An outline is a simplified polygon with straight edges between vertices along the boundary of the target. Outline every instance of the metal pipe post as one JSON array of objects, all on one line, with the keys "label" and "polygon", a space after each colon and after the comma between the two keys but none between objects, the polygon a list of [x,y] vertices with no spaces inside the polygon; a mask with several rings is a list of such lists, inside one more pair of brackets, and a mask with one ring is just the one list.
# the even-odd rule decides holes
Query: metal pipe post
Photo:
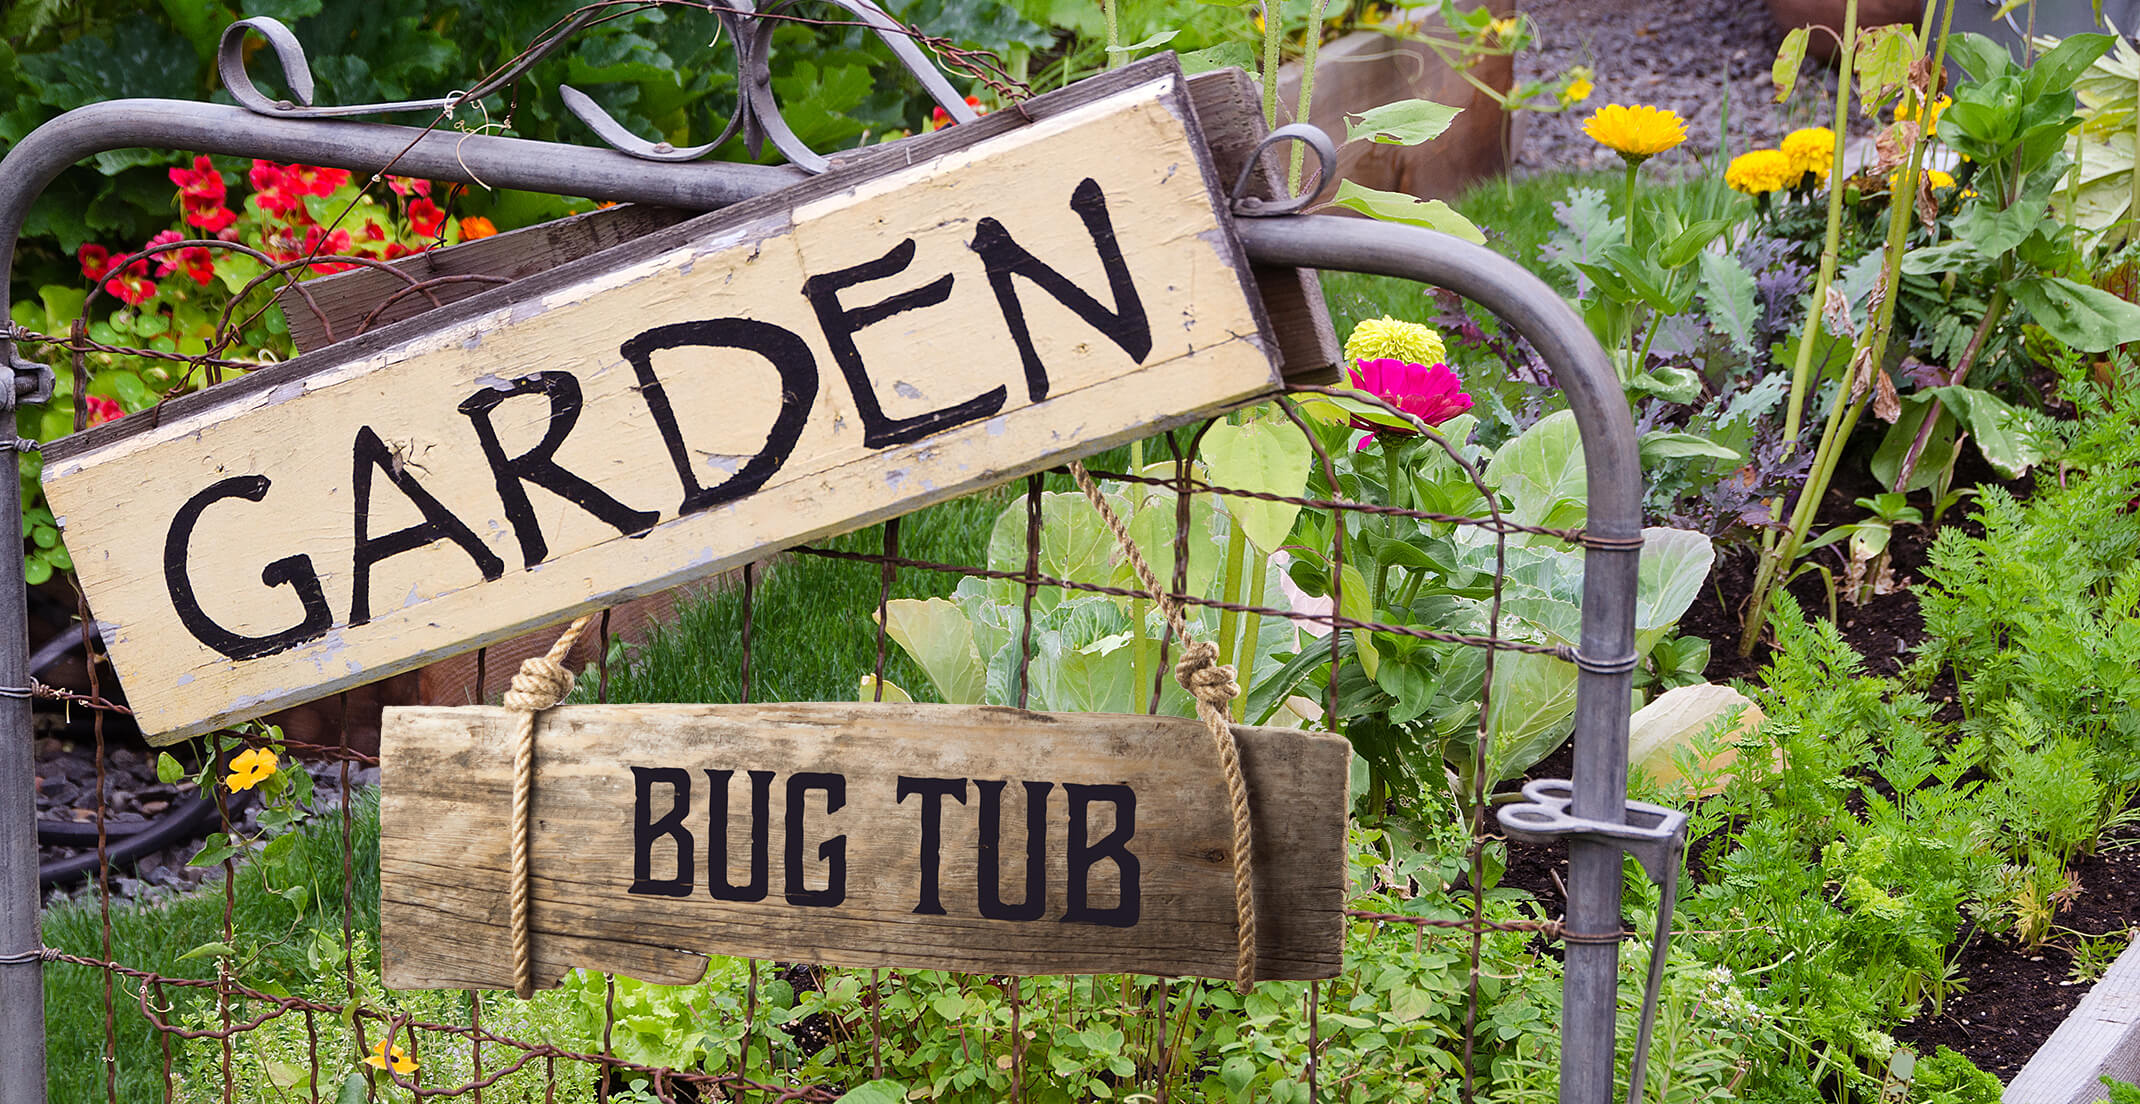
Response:
[{"label": "metal pipe post", "polygon": [[[1252,262],[1344,270],[1412,279],[1457,293],[1493,311],[1533,344],[1551,369],[1579,425],[1588,475],[1588,535],[1610,541],[1638,541],[1641,534],[1641,476],[1636,438],[1626,401],[1603,351],[1580,318],[1556,292],[1522,267],[1484,248],[1419,228],[1330,216],[1298,216],[1281,219],[1240,219],[1235,226]],[[1592,547],[1586,553],[1576,717],[1573,815],[1621,824],[1625,818],[1631,665],[1614,671],[1633,655],[1639,543],[1624,547]],[[1565,948],[1561,1104],[1611,1104],[1616,1095],[1615,1056],[1618,945],[1621,929],[1622,851],[1609,844],[1572,839],[1566,924],[1573,937]]]}]

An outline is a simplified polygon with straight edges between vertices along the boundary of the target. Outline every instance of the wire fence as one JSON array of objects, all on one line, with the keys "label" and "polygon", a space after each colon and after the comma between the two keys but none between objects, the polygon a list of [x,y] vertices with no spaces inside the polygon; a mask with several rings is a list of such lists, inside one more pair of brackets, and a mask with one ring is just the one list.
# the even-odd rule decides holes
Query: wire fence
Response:
[{"label": "wire fence", "polygon": [[[792,553],[852,563],[879,581],[873,686],[881,701],[890,649],[888,608],[898,572],[924,569],[1005,582],[1022,588],[1015,705],[1026,706],[1032,682],[1034,607],[1046,591],[1176,603],[1184,609],[1276,619],[1312,631],[1299,647],[1329,649],[1322,723],[1341,718],[1341,641],[1347,633],[1373,633],[1484,650],[1474,762],[1488,762],[1495,656],[1507,651],[1576,660],[1568,645],[1503,634],[1508,538],[1518,534],[1591,547],[1624,547],[1575,529],[1518,524],[1500,512],[1498,495],[1461,451],[1418,420],[1362,391],[1294,386],[1270,400],[1310,443],[1325,487],[1340,488],[1337,466],[1300,404],[1336,396],[1380,407],[1437,443],[1488,506],[1484,517],[1214,484],[1197,466],[1198,443],[1216,422],[1163,438],[1173,471],[1091,471],[1092,478],[1173,497],[1172,582],[1166,594],[1042,572],[1044,477],[1026,478],[1023,569],[940,562],[900,555],[900,521],[883,522],[881,552],[819,545],[791,549]],[[34,951],[50,968],[91,971],[101,983],[103,1054],[53,1056],[60,1061],[102,1061],[105,1100],[121,1101],[120,1064],[152,1059],[120,1053],[120,1023],[134,1017],[154,1035],[163,1100],[243,1101],[240,1050],[258,1032],[303,1030],[303,1066],[289,1073],[290,1099],[335,1099],[334,1073],[368,1057],[378,1072],[364,1091],[396,1099],[483,1099],[485,1092],[549,1101],[565,1090],[621,1098],[636,1080],[641,1100],[831,1101],[884,1068],[884,1000],[904,982],[899,970],[847,971],[864,986],[855,1017],[832,1022],[823,1045],[846,1057],[827,1075],[792,1069],[751,1077],[753,1040],[764,1033],[760,962],[748,962],[740,1052],[681,1069],[619,1056],[616,978],[602,978],[601,1048],[573,1051],[502,1025],[501,996],[469,991],[460,1017],[427,1019],[389,1010],[361,977],[356,952],[340,956],[340,999],[294,995],[247,983],[224,955],[210,979],[179,977],[115,959],[105,718],[127,710],[101,682],[90,612],[84,599],[77,610],[89,681],[85,691],[32,683],[35,698],[91,711],[97,775],[95,884],[101,927],[101,955]],[[363,334],[396,303],[456,284],[503,284],[503,277],[468,275],[421,278],[375,258],[310,252],[281,260],[234,243],[208,239],[166,243],[115,259],[113,270],[180,249],[231,250],[252,256],[265,270],[230,298],[204,351],[188,354],[92,340],[81,323],[65,335],[12,327],[10,338],[72,367],[76,432],[89,428],[90,355],[182,365],[167,398],[264,365],[232,354],[246,325],[275,307],[254,292],[278,287],[318,318],[330,343]],[[1492,539],[1493,564],[1484,634],[1346,613],[1345,569],[1349,518],[1473,528]],[[1197,500],[1285,504],[1329,518],[1329,608],[1309,610],[1200,594],[1188,584],[1192,516]],[[1348,908],[1354,927],[1410,929],[1417,945],[1448,940],[1465,962],[1463,1024],[1455,1046],[1463,1100],[1477,1097],[1483,942],[1501,932],[1552,943],[1564,935],[1560,920],[1488,917],[1489,771],[1474,771],[1467,802],[1466,888],[1451,905],[1437,887],[1392,886],[1419,901],[1420,913]],[[1149,1057],[1114,1075],[1116,1098],[1183,1099],[1210,1059],[1189,1052],[1211,983],[1151,978],[1110,1006],[1094,982],[1090,1008],[1114,1010],[1122,1035],[1150,1043]],[[379,762],[349,745],[348,694],[337,744],[280,743],[336,766],[342,799],[336,812],[342,872],[337,908],[343,948],[378,940],[360,919],[355,895],[358,827],[350,796],[352,768]],[[304,275],[345,266],[373,267],[402,281],[348,333],[335,333]],[[1050,1072],[1027,1070],[1028,1034],[1060,1006],[1030,1010],[1018,979],[995,977],[962,981],[1002,992],[1011,1020],[996,1042],[1014,1101]],[[1320,983],[1310,983],[1298,1013],[1309,1033],[1295,1072],[1312,1102],[1334,1087],[1322,1067],[1324,1016],[1337,1013]],[[760,566],[741,569],[742,629],[732,648],[744,704],[752,701],[752,672],[783,657],[756,655],[753,638]],[[936,54],[1013,98],[1019,90],[989,58],[916,34]],[[226,942],[236,941],[240,854],[221,859],[221,927]],[[1144,704],[1157,711],[1171,652],[1184,646],[1170,626],[1158,640],[1159,657]],[[609,701],[610,624],[603,614],[596,650],[596,701]],[[467,1075],[445,1079],[424,1056],[449,1049],[469,1054]],[[648,5],[593,4],[559,25],[567,29]],[[239,834],[229,793],[215,786],[216,821],[228,838]],[[479,652],[477,697],[488,698],[487,662]],[[822,988],[832,971],[807,967],[803,980]],[[92,285],[82,316],[88,319],[105,289]],[[129,417],[159,419],[161,402]]]}]

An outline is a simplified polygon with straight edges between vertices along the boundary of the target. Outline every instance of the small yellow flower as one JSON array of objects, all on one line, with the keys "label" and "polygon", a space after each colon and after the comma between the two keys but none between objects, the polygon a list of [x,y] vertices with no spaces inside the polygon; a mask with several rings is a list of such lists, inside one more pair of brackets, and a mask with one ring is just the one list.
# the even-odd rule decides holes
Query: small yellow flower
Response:
[{"label": "small yellow flower", "polygon": [[[1951,96],[1943,94],[1932,101],[1928,117],[1928,121],[1924,128],[1926,133],[1936,132],[1938,122],[1942,113],[1953,102]],[[1898,100],[1894,112],[1895,121],[1900,122],[1914,117],[1915,112],[1908,107],[1903,100]]]},{"label": "small yellow flower", "polygon": [[1757,149],[1734,158],[1727,167],[1724,181],[1733,189],[1751,195],[1759,195],[1775,191],[1797,183],[1803,177],[1803,170],[1797,167],[1785,152],[1774,149]]},{"label": "small yellow flower", "polygon": [[1438,333],[1429,327],[1385,317],[1360,321],[1346,340],[1344,354],[1348,366],[1363,360],[1393,359],[1426,366],[1447,362],[1445,345]]},{"label": "small yellow flower", "polygon": [[1576,77],[1567,84],[1560,96],[1562,103],[1569,104],[1582,102],[1588,99],[1594,90],[1594,84],[1589,80],[1582,77]]},{"label": "small yellow flower", "polygon": [[1493,20],[1490,26],[1493,33],[1498,39],[1506,39],[1516,33],[1520,25],[1519,17],[1509,17]]},{"label": "small yellow flower", "polygon": [[1817,182],[1825,182],[1832,166],[1836,138],[1833,131],[1825,127],[1810,127],[1793,131],[1784,138],[1780,149],[1797,171],[1814,173]]},{"label": "small yellow flower", "polygon": [[273,751],[256,748],[245,751],[232,759],[230,765],[231,769],[226,781],[226,787],[232,792],[240,792],[250,789],[278,772],[278,759]]},{"label": "small yellow flower", "polygon": [[[1922,177],[1928,181],[1935,191],[1954,187],[1955,181],[1951,175],[1935,168],[1922,171]],[[1899,185],[1900,170],[1888,174],[1887,184],[1890,191],[1895,190]]]},{"label": "small yellow flower", "polygon": [[394,1073],[404,1075],[412,1072],[418,1068],[418,1063],[407,1056],[400,1046],[389,1046],[387,1040],[382,1040],[364,1060],[365,1064],[381,1070],[390,1070]]},{"label": "small yellow flower", "polygon": [[1584,124],[1584,132],[1595,141],[1612,149],[1631,162],[1638,162],[1682,144],[1686,138],[1684,122],[1675,112],[1648,105],[1625,106],[1615,103],[1599,108]]}]

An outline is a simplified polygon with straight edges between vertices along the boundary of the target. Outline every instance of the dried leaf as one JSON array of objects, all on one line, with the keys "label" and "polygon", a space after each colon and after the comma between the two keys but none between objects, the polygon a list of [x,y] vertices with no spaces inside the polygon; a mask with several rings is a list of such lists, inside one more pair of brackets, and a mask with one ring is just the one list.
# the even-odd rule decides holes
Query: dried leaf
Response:
[{"label": "dried leaf", "polygon": [[1827,288],[1822,313],[1822,325],[1832,336],[1855,338],[1855,333],[1848,302],[1839,288],[1832,284]]},{"label": "dried leaf", "polygon": [[1929,103],[1932,95],[1931,82],[1931,72],[1929,59],[1919,55],[1910,62],[1908,70],[1908,84],[1919,104]]},{"label": "dried leaf", "polygon": [[1874,161],[1867,170],[1876,175],[1891,173],[1905,164],[1919,137],[1919,126],[1914,120],[1902,120],[1893,123],[1880,133],[1876,140]]},{"label": "dried leaf", "polygon": [[1874,368],[1874,394],[1872,408],[1876,417],[1889,424],[1894,424],[1899,420],[1901,413],[1899,395],[1891,378],[1884,368]]},{"label": "dried leaf", "polygon": [[1937,203],[1929,173],[1920,172],[1916,197],[1916,213],[1924,225],[1930,226],[1936,222],[1938,214]]},{"label": "dried leaf", "polygon": [[1860,346],[1854,353],[1850,368],[1851,387],[1849,401],[1853,404],[1863,399],[1871,387],[1871,378],[1872,358],[1870,346]]}]

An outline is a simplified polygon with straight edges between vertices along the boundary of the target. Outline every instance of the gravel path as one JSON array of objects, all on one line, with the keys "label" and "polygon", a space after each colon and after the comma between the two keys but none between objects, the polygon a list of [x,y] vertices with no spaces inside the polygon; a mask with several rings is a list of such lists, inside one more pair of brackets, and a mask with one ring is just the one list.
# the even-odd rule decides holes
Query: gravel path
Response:
[{"label": "gravel path", "polygon": [[[1684,172],[1715,151],[1728,87],[1731,153],[1776,143],[1793,128],[1832,122],[1833,71],[1811,62],[1788,103],[1776,104],[1770,70],[1783,36],[1759,0],[1519,0],[1519,7],[1538,28],[1537,42],[1516,59],[1517,81],[1551,79],[1574,65],[1593,69],[1595,90],[1587,102],[1558,115],[1523,111],[1516,116],[1517,172],[1526,175],[1549,170],[1608,170],[1620,168],[1619,157],[1582,134],[1581,125],[1593,109],[1608,103],[1647,104],[1674,109],[1687,121],[1688,142],[1651,163]],[[1869,120],[1853,116],[1852,135],[1870,132]]]}]

